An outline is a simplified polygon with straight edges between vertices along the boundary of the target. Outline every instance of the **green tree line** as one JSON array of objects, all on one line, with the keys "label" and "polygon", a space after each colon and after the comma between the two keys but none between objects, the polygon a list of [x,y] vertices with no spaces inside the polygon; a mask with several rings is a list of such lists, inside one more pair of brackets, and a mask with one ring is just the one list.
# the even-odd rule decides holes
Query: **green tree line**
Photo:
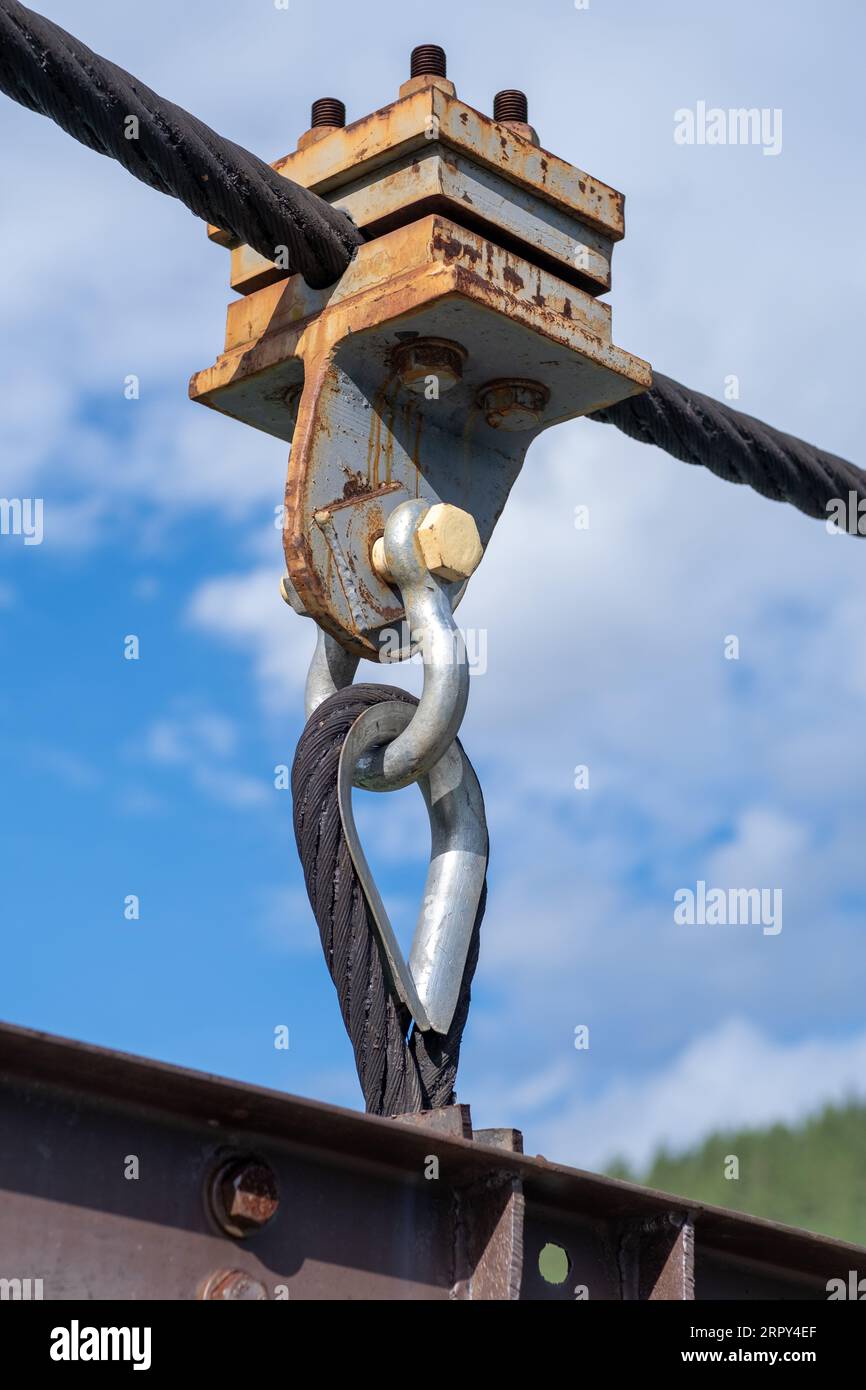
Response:
[{"label": "green tree line", "polygon": [[[607,1165],[608,1174],[675,1194],[866,1245],[866,1104],[852,1101],[843,1105],[829,1105],[797,1126],[778,1124],[765,1128],[713,1132],[698,1146],[676,1155],[660,1148],[646,1171],[638,1172],[619,1158]],[[737,1178],[725,1175],[737,1170]]]}]

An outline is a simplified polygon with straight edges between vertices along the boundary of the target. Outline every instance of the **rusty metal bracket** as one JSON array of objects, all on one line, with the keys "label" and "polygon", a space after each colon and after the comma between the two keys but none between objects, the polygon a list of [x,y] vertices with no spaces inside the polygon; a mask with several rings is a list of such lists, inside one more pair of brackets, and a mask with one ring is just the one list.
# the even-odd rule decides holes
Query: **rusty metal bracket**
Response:
[{"label": "rusty metal bracket", "polygon": [[[596,297],[609,288],[612,247],[624,233],[621,195],[539,147],[525,121],[493,121],[458,100],[451,82],[423,73],[404,85],[398,101],[345,128],[314,129],[275,168],[347,211],[368,238],[337,285],[318,292],[242,245],[232,249],[232,286],[243,296],[229,306],[225,350],[214,366],[192,377],[192,398],[291,443],[283,540],[289,581],[301,608],[356,657],[394,656],[394,636],[406,617],[400,594],[375,565],[372,552],[392,512],[405,500],[451,503],[472,515],[485,548],[533,439],[550,426],[613,403],[652,385],[649,365],[612,344],[609,307]],[[453,608],[465,587],[459,578],[447,585]]]}]

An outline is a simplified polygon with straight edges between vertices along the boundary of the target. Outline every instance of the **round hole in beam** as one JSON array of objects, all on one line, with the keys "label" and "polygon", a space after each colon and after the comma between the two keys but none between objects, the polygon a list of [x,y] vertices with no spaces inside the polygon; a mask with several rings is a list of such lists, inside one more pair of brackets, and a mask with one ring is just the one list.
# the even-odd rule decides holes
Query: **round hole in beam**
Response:
[{"label": "round hole in beam", "polygon": [[554,1285],[562,1285],[568,1277],[572,1266],[567,1250],[560,1246],[552,1243],[546,1243],[540,1251],[538,1262],[539,1271],[545,1281]]}]

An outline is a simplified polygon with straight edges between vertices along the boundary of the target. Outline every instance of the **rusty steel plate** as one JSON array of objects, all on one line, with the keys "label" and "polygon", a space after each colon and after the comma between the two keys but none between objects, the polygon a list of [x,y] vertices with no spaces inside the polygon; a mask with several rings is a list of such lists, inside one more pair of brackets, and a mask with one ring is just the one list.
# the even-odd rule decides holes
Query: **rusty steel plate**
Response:
[{"label": "rusty steel plate", "polygon": [[[189,388],[194,399],[292,442],[286,494],[285,551],[289,577],[307,612],[356,654],[374,659],[404,613],[397,593],[380,579],[371,565],[371,549],[393,507],[410,496],[453,503],[472,513],[485,547],[533,439],[546,428],[645,389],[652,383],[649,365],[611,343],[610,307],[578,288],[439,215],[397,229],[363,246],[335,288],[313,292],[297,277],[262,288],[229,306],[226,351],[212,369],[196,374]],[[405,386],[395,368],[395,355],[406,343],[429,339],[452,341],[463,350],[462,378],[449,390],[428,398]],[[481,402],[485,388],[504,379],[540,384],[546,403],[537,421],[514,433],[495,424]]]}]

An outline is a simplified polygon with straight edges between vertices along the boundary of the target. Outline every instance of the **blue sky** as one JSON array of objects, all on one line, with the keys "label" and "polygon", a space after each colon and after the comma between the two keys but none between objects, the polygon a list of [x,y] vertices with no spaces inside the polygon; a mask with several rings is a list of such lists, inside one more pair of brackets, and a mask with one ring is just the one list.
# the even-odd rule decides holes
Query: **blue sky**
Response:
[{"label": "blue sky", "polygon": [[[492,842],[489,906],[459,1085],[478,1123],[524,1127],[529,1151],[592,1167],[616,1151],[643,1162],[658,1142],[686,1145],[715,1125],[792,1119],[863,1086],[866,1061],[862,733],[866,683],[864,554],[855,540],[583,420],[539,439],[459,613],[462,625],[486,631],[486,671],[474,677],[463,740],[485,787]],[[0,770],[4,792],[2,1019],[354,1106],[360,1094],[294,852],[289,793],[274,789],[274,766],[292,761],[314,632],[279,600],[282,555],[275,521],[286,465],[284,446],[189,403],[186,380],[221,350],[229,261],[185,210],[3,98],[0,495],[44,498],[44,543],[0,536]],[[206,0],[119,7],[100,0],[42,1],[40,9],[155,88],[269,160],[291,150],[316,96],[341,95],[353,119],[395,97],[414,42],[442,42],[460,96],[483,110],[502,86],[525,88],[542,144],[627,193],[627,236],[614,257],[614,339],[667,373],[717,397],[736,374],[743,409],[863,464],[863,10],[856,4],[590,0],[464,7],[459,13],[418,5]],[[394,918],[408,929],[423,880],[425,823],[419,795],[364,798],[360,823]],[[672,895],[698,882],[783,889],[784,929],[677,927]],[[676,145],[674,112],[699,103],[782,109],[783,149]],[[141,920],[124,920],[126,895],[140,895]],[[273,1049],[275,1025],[290,1027],[290,1051]],[[590,790],[573,789],[575,765],[590,766]],[[123,660],[126,635],[140,637],[140,660]],[[576,1025],[590,1026],[590,1050],[574,1050]],[[140,399],[123,399],[128,374],[140,377]],[[723,658],[728,634],[740,639],[740,661]],[[573,528],[578,505],[590,507],[589,531]]]}]

